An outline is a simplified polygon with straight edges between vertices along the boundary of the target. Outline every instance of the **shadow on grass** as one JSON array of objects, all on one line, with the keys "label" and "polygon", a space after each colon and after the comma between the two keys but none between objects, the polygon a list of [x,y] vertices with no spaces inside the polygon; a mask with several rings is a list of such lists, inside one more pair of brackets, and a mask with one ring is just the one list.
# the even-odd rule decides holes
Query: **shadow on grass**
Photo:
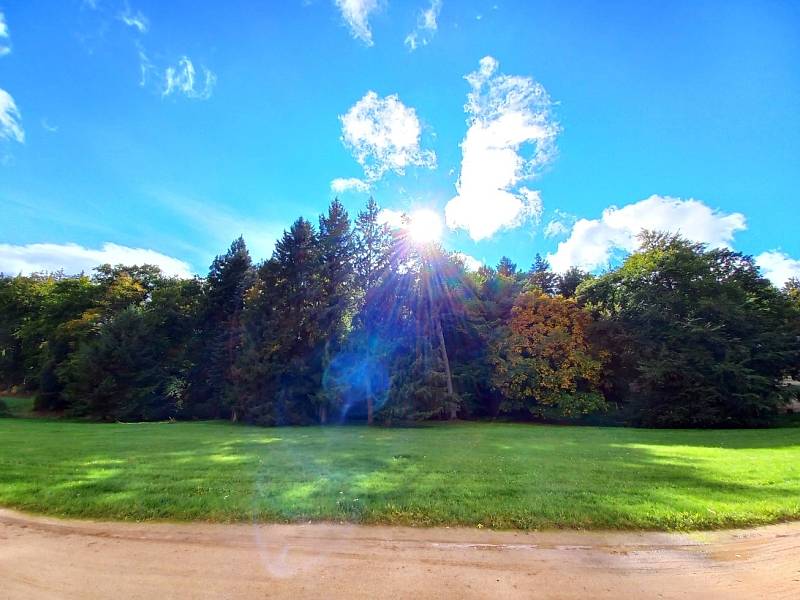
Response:
[{"label": "shadow on grass", "polygon": [[214,423],[150,424],[136,427],[13,420],[0,425],[0,503],[27,510],[80,517],[135,519],[199,519],[224,521],[325,519],[422,525],[453,524],[527,528],[542,527],[696,529],[754,524],[800,517],[800,450],[796,436],[770,429],[770,439],[757,439],[752,431],[693,432],[480,424],[392,430],[355,427],[260,429]]}]

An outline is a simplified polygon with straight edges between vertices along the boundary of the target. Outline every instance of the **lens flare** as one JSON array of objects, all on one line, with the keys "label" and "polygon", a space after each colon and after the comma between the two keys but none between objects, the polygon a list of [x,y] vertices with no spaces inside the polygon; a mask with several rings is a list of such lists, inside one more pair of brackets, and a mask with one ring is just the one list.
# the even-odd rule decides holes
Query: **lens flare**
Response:
[{"label": "lens flare", "polygon": [[410,237],[415,243],[422,244],[437,242],[441,238],[443,226],[439,215],[433,211],[428,209],[419,209],[410,214],[407,226],[407,230]]}]

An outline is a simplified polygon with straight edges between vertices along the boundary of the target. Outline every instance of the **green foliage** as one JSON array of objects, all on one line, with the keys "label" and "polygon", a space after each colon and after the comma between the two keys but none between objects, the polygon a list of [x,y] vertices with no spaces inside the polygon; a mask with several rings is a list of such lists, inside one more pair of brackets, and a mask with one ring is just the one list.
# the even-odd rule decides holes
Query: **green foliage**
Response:
[{"label": "green foliage", "polygon": [[231,414],[231,407],[235,402],[235,365],[241,346],[241,319],[244,306],[244,297],[254,280],[251,258],[243,238],[239,237],[233,241],[226,254],[217,256],[210,267],[200,305],[200,316],[198,324],[198,334],[192,341],[190,355],[194,363],[188,382],[189,392],[188,413],[195,417],[206,418],[213,417],[217,418]]},{"label": "green foliage", "polygon": [[591,280],[592,275],[584,271],[577,267],[572,267],[558,277],[556,284],[556,289],[557,293],[566,298],[574,298],[580,285],[587,281]]},{"label": "green foliage", "polygon": [[635,420],[643,424],[661,426],[734,426],[766,423],[786,401],[786,389],[780,384],[798,358],[798,339],[791,328],[792,310],[785,298],[760,275],[751,258],[725,249],[710,250],[676,236],[646,234],[642,240],[643,250],[631,256],[617,269],[581,287],[581,298],[599,317],[615,325],[606,329],[610,347],[628,346],[627,364],[616,365],[624,374],[616,394],[628,404]]},{"label": "green foliage", "polygon": [[552,272],[549,262],[537,252],[533,263],[527,275],[527,288],[534,290],[538,290],[544,294],[553,295],[557,293],[559,280],[557,275]]},{"label": "green foliage", "polygon": [[267,425],[309,423],[319,414],[315,396],[321,387],[326,336],[322,328],[322,315],[330,316],[330,304],[326,304],[322,258],[318,236],[311,223],[300,217],[277,243],[272,258],[259,268],[256,282],[247,294],[242,318],[243,330],[242,351],[236,365],[237,380],[234,409],[245,421]]},{"label": "green foliage", "polygon": [[381,222],[379,205],[371,198],[352,224],[343,204],[334,199],[316,226],[300,217],[277,243],[270,259],[254,266],[243,238],[235,239],[226,253],[215,258],[205,279],[171,280],[153,265],[100,265],[92,276],[66,276],[62,273],[0,278],[0,389],[35,393],[37,410],[105,420],[227,418],[265,425],[307,424],[358,420],[390,422],[486,417],[558,419],[605,412],[609,420],[643,425],[708,427],[769,424],[786,404],[785,377],[800,377],[800,283],[793,279],[781,292],[760,276],[751,258],[723,249],[710,250],[669,234],[644,232],[640,250],[598,279],[574,267],[557,276],[539,253],[526,274],[506,256],[496,265],[467,274],[462,260],[433,243],[422,244]]}]

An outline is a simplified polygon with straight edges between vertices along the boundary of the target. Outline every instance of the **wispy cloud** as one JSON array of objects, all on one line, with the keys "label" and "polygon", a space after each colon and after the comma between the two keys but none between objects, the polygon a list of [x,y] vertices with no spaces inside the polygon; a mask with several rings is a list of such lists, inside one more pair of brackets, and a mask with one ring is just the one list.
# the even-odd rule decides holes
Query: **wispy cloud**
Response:
[{"label": "wispy cloud", "polygon": [[11,53],[10,35],[4,13],[0,10],[0,58]]},{"label": "wispy cloud", "polygon": [[211,97],[217,81],[216,75],[209,69],[201,65],[198,72],[192,60],[187,56],[182,56],[175,65],[166,67],[163,71],[154,64],[141,44],[137,44],[140,68],[139,86],[144,87],[156,86],[162,97],[181,95],[191,99],[206,100]]},{"label": "wispy cloud", "polygon": [[201,73],[197,76],[194,65],[187,56],[182,56],[175,67],[171,66],[166,69],[164,76],[164,86],[162,90],[162,96],[168,96],[174,93],[180,93],[188,98],[204,100],[210,98],[217,79],[215,74],[203,66],[200,67]]},{"label": "wispy cloud", "polygon": [[432,0],[429,7],[420,11],[417,18],[415,29],[407,35],[404,42],[411,52],[415,50],[420,46],[425,46],[430,42],[438,29],[438,19],[442,6],[442,0]]},{"label": "wispy cloud", "polygon": [[50,123],[47,119],[43,117],[40,121],[41,126],[46,132],[51,133],[56,133],[59,131],[59,127]]},{"label": "wispy cloud", "polygon": [[173,276],[188,277],[192,276],[192,270],[189,264],[151,249],[129,247],[107,242],[97,249],[88,248],[74,243],[63,244],[41,243],[21,245],[0,244],[0,272],[13,275],[21,273],[26,274],[37,272],[55,272],[61,270],[68,274],[76,274],[82,272],[89,272],[95,267],[104,263],[132,265],[152,264],[160,267],[165,274]]},{"label": "wispy cloud", "polygon": [[149,21],[145,15],[139,10],[133,12],[129,5],[128,5],[126,1],[124,10],[119,13],[118,17],[124,24],[137,30],[141,35],[147,32],[149,28]]},{"label": "wispy cloud", "polygon": [[204,259],[211,257],[237,237],[242,234],[255,260],[271,257],[275,242],[282,234],[285,224],[262,219],[252,215],[244,216],[225,205],[163,190],[155,190],[148,193],[158,207],[166,209],[175,215],[181,218],[181,222],[198,233],[197,239],[202,240],[204,247],[195,249],[196,253]]},{"label": "wispy cloud", "polygon": [[393,209],[383,208],[378,214],[377,219],[379,223],[388,225],[389,227],[397,229],[403,227],[405,214],[403,211],[398,211]]},{"label": "wispy cloud", "polygon": [[374,44],[369,23],[369,19],[370,15],[379,9],[383,3],[379,0],[335,0],[335,4],[338,8],[344,21],[348,26],[353,37],[363,42],[365,45],[370,46]]},{"label": "wispy cloud", "polygon": [[484,263],[480,260],[468,254],[459,252],[455,253],[456,257],[460,259],[464,264],[467,271],[474,272],[478,271],[482,267]]},{"label": "wispy cloud", "polygon": [[351,190],[359,192],[367,192],[370,187],[366,182],[358,178],[336,178],[331,181],[330,187],[333,192],[338,193],[342,193]]},{"label": "wispy cloud", "polygon": [[0,139],[5,139],[14,140],[20,143],[25,143],[25,133],[22,127],[21,120],[21,116],[13,98],[9,93],[0,88]]},{"label": "wispy cloud", "polygon": [[537,175],[541,167],[551,161],[556,151],[555,141],[560,128],[551,114],[552,103],[546,89],[531,77],[498,75],[499,62],[489,55],[480,60],[479,69],[465,77],[471,88],[466,105],[468,130],[461,144],[462,152],[461,172],[456,187],[457,195],[446,204],[447,224],[454,229],[465,229],[474,240],[486,239],[501,229],[518,226],[529,218],[539,219],[542,211],[541,199],[536,191],[521,186],[522,182]]},{"label": "wispy cloud", "polygon": [[547,238],[561,237],[569,233],[572,226],[577,221],[577,217],[559,209],[556,209],[552,218],[548,222],[544,229],[544,236]]},{"label": "wispy cloud", "polygon": [[568,233],[570,228],[562,222],[558,220],[551,220],[546,224],[544,231],[544,235],[546,238],[559,237],[564,235]]},{"label": "wispy cloud", "polygon": [[787,254],[777,250],[762,253],[755,257],[756,264],[760,267],[765,277],[769,279],[775,286],[782,287],[792,278],[800,278],[800,260],[792,258]]},{"label": "wispy cloud", "polygon": [[340,118],[342,125],[342,141],[362,167],[368,183],[380,179],[386,172],[391,171],[402,175],[408,166],[418,166],[428,168],[434,168],[436,164],[436,156],[433,151],[420,148],[421,125],[414,109],[403,104],[396,94],[381,98],[373,91],[369,91]]},{"label": "wispy cloud", "polygon": [[746,218],[741,212],[728,214],[713,209],[701,201],[654,195],[646,199],[619,208],[614,206],[605,209],[599,219],[581,219],[575,222],[569,238],[559,244],[555,253],[547,257],[556,272],[563,272],[573,266],[588,270],[607,267],[616,256],[636,250],[639,244],[637,237],[643,229],[679,233],[690,240],[705,243],[712,247],[731,247],[735,233],[746,229]]}]

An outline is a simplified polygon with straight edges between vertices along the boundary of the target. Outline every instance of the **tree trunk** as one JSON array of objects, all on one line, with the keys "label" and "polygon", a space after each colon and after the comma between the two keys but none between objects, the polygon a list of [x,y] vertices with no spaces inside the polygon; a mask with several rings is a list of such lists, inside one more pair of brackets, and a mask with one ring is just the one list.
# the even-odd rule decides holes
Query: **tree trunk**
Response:
[{"label": "tree trunk", "polygon": [[319,410],[319,414],[320,422],[323,425],[327,423],[327,408],[325,405],[321,405]]},{"label": "tree trunk", "polygon": [[[452,400],[454,396],[454,391],[451,372],[450,365],[442,329],[440,316],[437,315],[435,324],[446,375],[447,391],[450,398]],[[451,404],[449,417],[452,421],[456,418],[457,408],[455,404]]]},{"label": "tree trunk", "polygon": [[371,393],[367,398],[367,424],[371,426],[374,422],[374,402]]}]

